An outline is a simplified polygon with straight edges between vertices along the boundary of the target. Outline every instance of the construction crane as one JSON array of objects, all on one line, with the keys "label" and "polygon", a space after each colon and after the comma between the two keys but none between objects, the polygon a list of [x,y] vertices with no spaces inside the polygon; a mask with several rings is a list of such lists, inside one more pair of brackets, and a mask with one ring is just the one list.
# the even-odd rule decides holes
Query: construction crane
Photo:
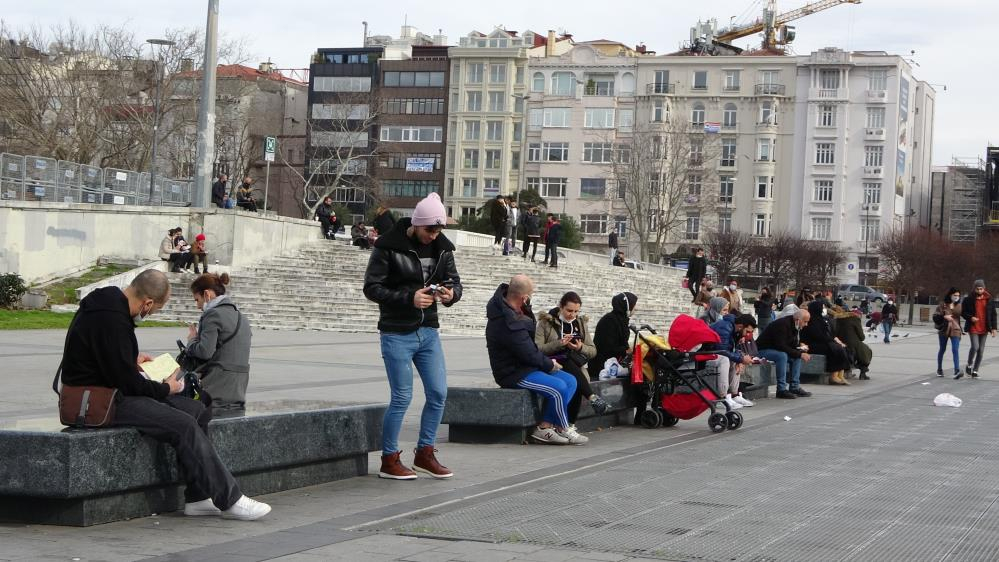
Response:
[{"label": "construction crane", "polygon": [[793,41],[795,34],[795,28],[786,24],[802,17],[846,3],[859,4],[862,0],[822,0],[810,3],[802,7],[777,15],[776,10],[776,0],[768,0],[762,17],[751,23],[722,29],[712,38],[716,41],[728,44],[737,39],[758,33],[763,33],[763,40],[762,45],[764,49],[773,48],[778,45],[785,45]]}]

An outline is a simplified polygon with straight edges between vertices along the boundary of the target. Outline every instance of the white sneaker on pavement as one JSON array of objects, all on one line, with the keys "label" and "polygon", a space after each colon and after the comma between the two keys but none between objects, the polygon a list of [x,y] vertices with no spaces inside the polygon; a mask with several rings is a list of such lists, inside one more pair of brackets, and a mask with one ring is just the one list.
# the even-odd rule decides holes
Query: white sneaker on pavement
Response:
[{"label": "white sneaker on pavement", "polygon": [[568,439],[568,443],[572,445],[582,445],[588,442],[589,438],[579,433],[574,425],[570,425],[569,427],[561,431],[556,430],[560,435]]},{"label": "white sneaker on pavement", "polygon": [[233,519],[246,521],[250,521],[258,519],[266,515],[271,511],[271,507],[265,503],[257,501],[243,495],[235,504],[228,509],[222,512],[222,517],[228,519]]},{"label": "white sneaker on pavement", "polygon": [[219,516],[222,512],[214,504],[211,498],[209,498],[197,502],[185,503],[184,510],[184,515],[189,516]]},{"label": "white sneaker on pavement", "polygon": [[530,436],[534,440],[540,443],[558,445],[564,445],[569,443],[569,439],[556,431],[554,427],[543,428],[539,426],[535,430]]},{"label": "white sneaker on pavement", "polygon": [[733,400],[738,403],[745,407],[751,407],[755,405],[755,403],[743,397],[741,391],[737,396],[733,396]]},{"label": "white sneaker on pavement", "polygon": [[725,396],[724,401],[729,407],[730,409],[735,410],[739,409],[743,407],[743,405],[734,400],[730,394]]}]

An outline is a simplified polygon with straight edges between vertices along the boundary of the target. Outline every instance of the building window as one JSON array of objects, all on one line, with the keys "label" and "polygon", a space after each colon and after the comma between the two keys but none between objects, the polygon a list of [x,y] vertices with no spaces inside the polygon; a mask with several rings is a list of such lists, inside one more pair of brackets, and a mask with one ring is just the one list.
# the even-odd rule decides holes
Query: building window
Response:
[{"label": "building window", "polygon": [[692,88],[696,90],[707,90],[707,71],[694,71],[693,76],[693,84]]},{"label": "building window", "polygon": [[768,214],[758,213],[754,215],[754,229],[753,234],[757,237],[769,237],[770,233],[770,222]]},{"label": "building window", "polygon": [[467,149],[463,151],[463,167],[466,169],[478,169],[479,159],[479,151],[476,149]]},{"label": "building window", "polygon": [[569,143],[561,142],[544,142],[542,145],[542,160],[548,162],[567,162],[569,153]]},{"label": "building window", "polygon": [[554,95],[569,96],[574,94],[575,84],[575,76],[570,72],[556,72],[552,74],[551,85],[551,94]]},{"label": "building window", "polygon": [[506,95],[505,92],[489,92],[489,112],[501,112],[505,110],[505,99]]},{"label": "building window", "polygon": [[481,111],[482,107],[482,92],[472,91],[468,91],[466,94],[466,111],[475,112]]},{"label": "building window", "polygon": [[500,84],[506,82],[507,74],[507,68],[505,64],[490,64],[490,82]]},{"label": "building window", "polygon": [[520,151],[511,151],[511,170],[515,171],[519,170],[520,164]]},{"label": "building window", "polygon": [[535,191],[540,193],[540,178],[536,177],[530,177],[526,179],[527,189]]},{"label": "building window", "polygon": [[583,162],[592,163],[611,163],[613,156],[613,143],[589,143],[584,143]]},{"label": "building window", "polygon": [[696,211],[686,213],[686,220],[684,236],[685,240],[696,240],[699,238],[700,222],[700,213]]},{"label": "building window", "polygon": [[386,71],[383,75],[383,86],[388,87],[442,87],[444,84],[444,72],[408,72]]},{"label": "building window", "polygon": [[522,137],[522,124],[519,122],[515,122],[513,125],[513,131],[512,136],[514,141],[520,141]]},{"label": "building window", "polygon": [[585,110],[584,119],[584,127],[589,128],[606,129],[614,127],[614,109],[598,109],[590,108]]},{"label": "building window", "polygon": [[[368,132],[342,131],[312,131],[311,136],[311,145],[318,147],[367,147],[369,143]],[[383,138],[385,134],[385,128],[383,128]]]},{"label": "building window", "polygon": [[351,188],[335,188],[328,196],[332,198],[335,203],[359,203],[364,202],[365,198],[364,190]]},{"label": "building window", "polygon": [[606,179],[602,178],[582,178],[580,186],[580,197],[594,199],[603,199],[606,195]]},{"label": "building window", "polygon": [[503,141],[503,121],[487,121],[487,141]]},{"label": "building window", "polygon": [[869,85],[868,89],[874,91],[883,91],[887,89],[887,73],[886,69],[871,69],[869,76]]},{"label": "building window", "polygon": [[617,144],[614,149],[614,162],[625,164],[630,164],[632,160],[632,150],[630,145],[624,144]]},{"label": "building window", "polygon": [[[780,71],[774,70],[761,70],[759,74],[761,84],[768,86],[770,86],[779,84],[779,77]],[[764,88],[765,92],[770,93],[774,93],[776,90],[772,88]]]},{"label": "building window", "polygon": [[466,82],[469,83],[478,84],[483,82],[484,67],[484,63],[468,63],[467,68],[467,77]]},{"label": "building window", "polygon": [[865,161],[864,165],[867,167],[881,167],[883,164],[884,146],[876,145],[868,145],[864,147],[865,157]]},{"label": "building window", "polygon": [[517,66],[515,72],[515,78],[516,84],[520,85],[524,84],[525,68],[522,66]]},{"label": "building window", "polygon": [[561,177],[542,177],[540,183],[540,193],[542,197],[561,198],[565,198],[567,182],[568,182],[567,178]]},{"label": "building window", "polygon": [[669,93],[669,70],[655,70],[653,92],[658,94],[665,93]]},{"label": "building window", "polygon": [[691,114],[691,125],[697,127],[703,126],[705,119],[705,109],[704,105],[698,102],[694,104]]},{"label": "building window", "polygon": [[688,202],[695,203],[701,194],[702,184],[702,175],[698,174],[688,174]]},{"label": "building window", "polygon": [[462,181],[462,196],[469,198],[478,197],[477,178],[464,178]]},{"label": "building window", "polygon": [[543,110],[539,108],[540,109],[530,109],[528,112],[529,126],[529,130],[535,131],[541,129],[543,125]]},{"label": "building window", "polygon": [[515,103],[514,112],[518,114],[522,114],[524,109],[524,98],[517,96],[514,102]]},{"label": "building window", "polygon": [[384,195],[391,197],[424,197],[433,192],[437,192],[439,185],[438,181],[424,180],[390,179],[386,179],[381,181],[381,186]]},{"label": "building window", "polygon": [[630,109],[618,109],[618,128],[622,131],[631,131],[634,124],[634,110]]},{"label": "building window", "polygon": [[731,204],[733,201],[735,177],[728,175],[719,175],[719,187],[720,193],[719,198],[719,202],[727,204]]},{"label": "building window", "polygon": [[774,176],[756,176],[756,183],[755,198],[766,200],[772,199],[772,196],[774,180]]},{"label": "building window", "polygon": [[699,139],[692,139],[690,142],[689,164],[693,166],[699,166],[703,164],[703,141]]},{"label": "building window", "polygon": [[604,234],[607,230],[607,222],[608,216],[605,214],[582,214],[580,217],[580,230],[586,234]]},{"label": "building window", "polygon": [[760,124],[776,124],[776,117],[774,110],[773,102],[767,101],[761,102],[760,120]]},{"label": "building window", "polygon": [[726,234],[731,232],[732,224],[732,215],[730,211],[729,211],[719,213],[718,218],[718,229],[720,233]]},{"label": "building window", "polygon": [[732,103],[729,103],[725,105],[723,113],[723,119],[722,126],[726,128],[735,128],[737,125],[737,110],[736,105]]},{"label": "building window", "polygon": [[840,86],[840,69],[821,69],[819,76],[820,88],[827,90],[837,90]]},{"label": "building window", "polygon": [[721,156],[720,165],[724,167],[735,167],[736,165],[737,140],[734,138],[723,138],[721,142]]},{"label": "building window", "polygon": [[773,152],[773,139],[758,139],[758,151],[757,153],[758,161],[765,162],[770,162],[774,161]]},{"label": "building window", "polygon": [[886,109],[882,107],[867,108],[867,116],[866,123],[868,128],[883,128],[885,125],[885,121]]},{"label": "building window", "polygon": [[834,153],[834,143],[816,143],[816,151],[815,164],[834,164],[835,160]]},{"label": "building window", "polygon": [[406,169],[407,165],[407,160],[413,158],[434,158],[434,169],[440,169],[441,165],[441,154],[435,153],[389,153],[380,155],[380,166],[384,168],[397,169]]},{"label": "building window", "polygon": [[653,104],[652,118],[652,122],[659,123],[664,121],[665,113],[665,103],[661,100],[655,100]]},{"label": "building window", "polygon": [[547,108],[543,110],[544,114],[543,123],[543,127],[555,127],[564,128],[570,126],[571,113],[569,108]]},{"label": "building window", "polygon": [[880,220],[877,218],[862,218],[860,228],[860,241],[865,242],[876,242],[879,240],[880,228]]},{"label": "building window", "polygon": [[825,217],[813,217],[811,220],[811,239],[816,240],[829,240],[831,233],[831,218]]},{"label": "building window", "polygon": [[461,218],[466,219],[475,219],[477,212],[477,208],[473,206],[461,206],[460,209],[460,214]]},{"label": "building window", "polygon": [[541,143],[530,143],[529,146],[528,158],[528,162],[541,162]]},{"label": "building window", "polygon": [[724,89],[727,91],[738,91],[740,88],[740,76],[741,72],[738,70],[725,70],[725,76]]},{"label": "building window", "polygon": [[818,126],[823,127],[834,127],[836,124],[836,107],[832,105],[820,105],[818,113],[819,118],[818,121]]},{"label": "building window", "polygon": [[313,90],[319,92],[369,92],[371,89],[371,77],[343,77],[315,76],[313,82]]},{"label": "building window", "polygon": [[312,104],[312,118],[315,119],[345,121],[352,120],[358,120],[362,121],[368,119],[370,115],[370,107],[366,104]]},{"label": "building window", "polygon": [[498,150],[486,150],[486,169],[500,169],[502,161],[502,151]]},{"label": "building window", "polygon": [[832,202],[833,198],[833,180],[824,179],[822,180],[815,180],[814,184],[813,201],[818,202]]},{"label": "building window", "polygon": [[424,114],[441,115],[446,113],[445,108],[444,98],[400,98],[398,99],[388,99],[383,103],[382,112],[388,114]]},{"label": "building window", "polygon": [[594,76],[587,79],[584,94],[590,96],[614,96],[614,80],[613,76]]},{"label": "building window", "polygon": [[880,204],[881,200],[881,183],[877,182],[869,182],[863,184],[863,198],[864,204]]},{"label": "building window", "polygon": [[477,121],[465,121],[465,129],[464,140],[479,140],[481,133],[481,122]]},{"label": "building window", "polygon": [[544,88],[545,80],[544,74],[540,72],[534,72],[532,79],[532,85],[531,92],[544,92]]}]

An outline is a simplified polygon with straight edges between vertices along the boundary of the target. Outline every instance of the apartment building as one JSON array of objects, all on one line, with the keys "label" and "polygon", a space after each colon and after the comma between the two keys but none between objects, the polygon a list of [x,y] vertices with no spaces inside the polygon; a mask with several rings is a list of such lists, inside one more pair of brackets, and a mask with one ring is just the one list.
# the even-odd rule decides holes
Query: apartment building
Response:
[{"label": "apartment building", "polygon": [[518,32],[497,28],[490,33],[472,32],[461,38],[458,46],[449,48],[450,66],[450,90],[447,138],[446,205],[454,218],[471,215],[489,198],[514,192],[521,186],[521,172],[525,109],[528,86],[526,80],[529,58],[560,55],[571,47],[571,36],[556,37],[553,31],[544,36],[530,31]]}]

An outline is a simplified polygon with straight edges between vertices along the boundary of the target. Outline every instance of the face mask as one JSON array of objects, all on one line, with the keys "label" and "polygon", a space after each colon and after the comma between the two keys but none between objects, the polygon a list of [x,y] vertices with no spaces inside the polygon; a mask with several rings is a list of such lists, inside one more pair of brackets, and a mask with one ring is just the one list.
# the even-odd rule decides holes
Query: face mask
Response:
[{"label": "face mask", "polygon": [[954,295],[956,296],[952,296],[952,302],[956,303],[960,301],[960,296],[958,295]]},{"label": "face mask", "polygon": [[737,285],[733,284],[728,286],[729,290],[729,291],[734,293],[737,289]]},{"label": "face mask", "polygon": [[888,300],[890,301],[887,301],[888,306],[889,305],[893,305],[893,301],[892,300]]},{"label": "face mask", "polygon": [[823,308],[822,311],[822,316],[824,317],[828,315],[828,312],[826,308]]},{"label": "face mask", "polygon": [[141,323],[149,313],[148,312],[144,313],[142,311],[140,305],[140,310],[138,314],[137,314],[132,318],[134,323],[137,324]]},{"label": "face mask", "polygon": [[559,314],[559,320],[565,323],[570,323],[573,321],[568,319],[567,319],[561,311]]}]

